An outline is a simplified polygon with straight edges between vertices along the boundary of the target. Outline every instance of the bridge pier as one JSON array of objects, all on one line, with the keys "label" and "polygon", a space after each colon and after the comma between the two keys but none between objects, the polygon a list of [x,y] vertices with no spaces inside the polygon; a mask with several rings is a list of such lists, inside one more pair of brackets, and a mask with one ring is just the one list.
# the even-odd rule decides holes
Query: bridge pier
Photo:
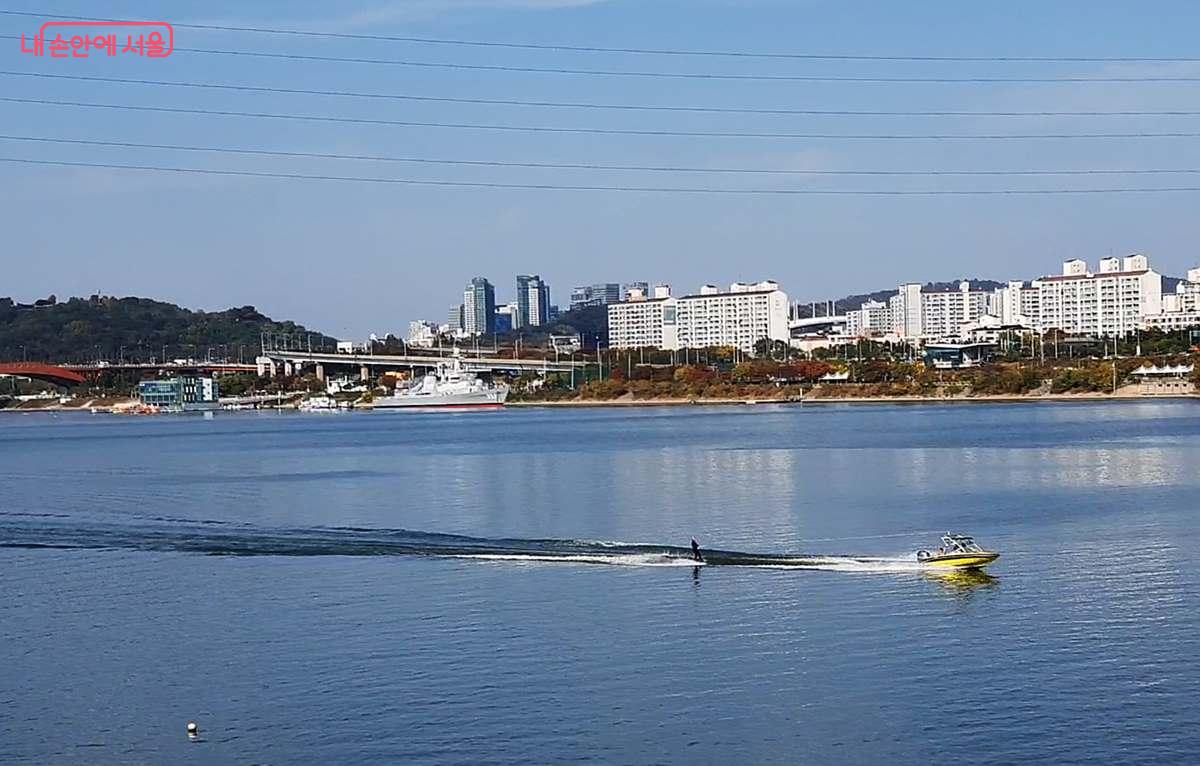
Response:
[{"label": "bridge pier", "polygon": [[319,363],[315,365],[315,374],[318,381],[324,382],[326,378],[325,377],[325,369],[323,364]]},{"label": "bridge pier", "polygon": [[284,361],[284,374],[289,377],[294,376],[296,372],[296,366],[290,361]]},{"label": "bridge pier", "polygon": [[370,371],[368,365],[362,365],[360,368],[360,380],[365,382],[370,380]]}]

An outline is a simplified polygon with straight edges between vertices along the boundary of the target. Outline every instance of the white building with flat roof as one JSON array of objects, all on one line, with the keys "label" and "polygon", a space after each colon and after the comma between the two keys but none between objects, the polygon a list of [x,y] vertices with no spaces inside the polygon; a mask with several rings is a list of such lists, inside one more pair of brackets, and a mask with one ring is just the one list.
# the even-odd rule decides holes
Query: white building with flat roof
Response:
[{"label": "white building with flat roof", "polygon": [[424,347],[431,347],[436,344],[438,333],[438,324],[423,320],[410,321],[408,330],[407,341],[408,345]]},{"label": "white building with flat roof", "polygon": [[[995,300],[994,293],[978,290],[973,290],[969,281],[961,281],[956,289],[942,290],[925,290],[920,283],[909,283],[901,285],[895,295],[890,298],[887,308],[890,315],[890,330],[896,337],[911,340],[951,338],[956,336],[961,326],[975,321],[989,312],[989,307]],[[860,316],[858,323],[866,319]]]},{"label": "white building with flat roof", "polygon": [[897,293],[889,301],[889,306],[892,318],[894,334],[901,338],[915,339],[922,337],[922,308],[921,303],[922,285],[918,283],[907,283],[901,285]]},{"label": "white building with flat roof", "polygon": [[1037,327],[1040,316],[1040,291],[1036,283],[1030,285],[1023,281],[1009,281],[1006,286],[995,290],[989,301],[988,314],[997,317],[1003,325],[1014,326]]},{"label": "white building with flat roof", "polygon": [[1162,294],[1162,311],[1157,314],[1150,314],[1143,317],[1142,327],[1146,329],[1155,329],[1171,331],[1200,327],[1200,267],[1187,271],[1187,278],[1178,283],[1175,292]]},{"label": "white building with flat roof", "polygon": [[648,299],[640,295],[640,290],[634,290],[637,299],[607,305],[609,345],[614,348],[634,348],[653,347],[661,349],[678,349],[675,318],[676,312],[675,300],[671,298]]},{"label": "white building with flat roof", "polygon": [[1121,259],[1113,257],[1101,259],[1099,272],[1088,272],[1086,262],[1076,259],[1064,262],[1062,275],[1044,277],[1034,282],[1039,291],[1038,302],[1039,318],[1036,326],[1042,331],[1057,329],[1071,334],[1114,337],[1131,334],[1142,326],[1144,317],[1162,313],[1162,276],[1151,269],[1147,256],[1136,254]]},{"label": "white building with flat roof", "polygon": [[956,289],[949,290],[925,291],[920,292],[921,318],[920,337],[935,339],[957,337],[960,327],[965,324],[975,322],[987,312],[990,293],[972,290],[969,281],[962,281]]},{"label": "white building with flat roof", "polygon": [[664,285],[655,288],[654,297],[608,305],[609,343],[613,348],[632,348],[652,346],[668,350],[725,346],[735,347],[752,354],[756,343],[764,339],[787,342],[789,337],[787,296],[773,280],[755,283],[734,283],[726,293],[706,284],[697,294],[674,297],[670,295],[670,288]]},{"label": "white building with flat roof", "polygon": [[846,312],[846,322],[845,333],[851,337],[877,337],[891,334],[894,329],[891,309],[888,303],[880,301],[867,300],[858,309]]}]

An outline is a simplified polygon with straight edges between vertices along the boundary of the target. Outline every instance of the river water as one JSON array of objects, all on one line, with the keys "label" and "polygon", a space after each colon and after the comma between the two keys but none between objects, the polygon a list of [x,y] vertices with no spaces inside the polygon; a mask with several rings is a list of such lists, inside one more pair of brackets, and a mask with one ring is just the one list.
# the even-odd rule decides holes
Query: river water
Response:
[{"label": "river water", "polygon": [[[0,416],[0,763],[220,763],[909,763],[968,755],[973,763],[1195,762],[1200,748],[1200,546],[1200,403],[1159,401],[1131,403],[511,410],[485,413],[245,413],[153,418],[37,414]],[[989,578],[941,579],[917,572],[910,558],[946,530],[966,531],[1002,553]],[[703,568],[685,559],[692,535],[710,552]],[[184,733],[191,719],[202,729],[195,742]]]}]

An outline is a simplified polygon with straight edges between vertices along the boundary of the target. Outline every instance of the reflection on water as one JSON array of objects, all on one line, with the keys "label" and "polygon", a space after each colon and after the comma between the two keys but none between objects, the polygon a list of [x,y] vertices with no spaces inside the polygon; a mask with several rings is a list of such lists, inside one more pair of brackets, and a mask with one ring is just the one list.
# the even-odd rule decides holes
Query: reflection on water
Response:
[{"label": "reflection on water", "polygon": [[954,592],[969,591],[978,588],[990,588],[999,585],[999,579],[978,568],[969,570],[945,571],[927,570],[922,573],[924,577],[943,586],[948,590]]}]

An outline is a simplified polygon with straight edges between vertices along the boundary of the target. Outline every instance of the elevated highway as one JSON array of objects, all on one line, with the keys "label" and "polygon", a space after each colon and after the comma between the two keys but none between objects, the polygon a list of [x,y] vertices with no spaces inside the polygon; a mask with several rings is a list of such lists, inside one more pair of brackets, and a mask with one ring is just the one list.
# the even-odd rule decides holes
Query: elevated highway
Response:
[{"label": "elevated highway", "polygon": [[217,362],[196,360],[162,363],[128,363],[108,362],[85,364],[66,364],[62,368],[78,373],[89,375],[112,371],[133,371],[193,373],[228,374],[257,371],[257,365],[232,362]]},{"label": "elevated highway", "polygon": [[[284,374],[293,374],[307,367],[315,367],[317,376],[323,379],[329,368],[348,367],[358,369],[361,377],[365,378],[378,371],[396,369],[433,368],[447,361],[450,357],[427,354],[389,355],[358,353],[323,352],[302,350],[296,351],[264,350],[257,360],[258,375],[276,374],[282,366]],[[464,367],[470,371],[495,373],[550,372],[569,372],[573,369],[582,370],[586,365],[585,361],[528,359],[512,359],[478,356],[462,356],[461,360]]]}]

